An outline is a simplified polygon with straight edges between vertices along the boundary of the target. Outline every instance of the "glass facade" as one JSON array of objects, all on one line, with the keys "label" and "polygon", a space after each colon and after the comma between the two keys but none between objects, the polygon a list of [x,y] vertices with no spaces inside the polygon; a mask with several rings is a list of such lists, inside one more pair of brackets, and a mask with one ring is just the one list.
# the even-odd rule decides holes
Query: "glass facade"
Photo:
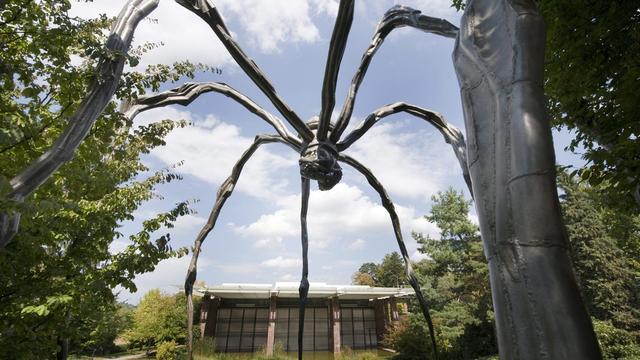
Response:
[{"label": "glass facade", "polygon": [[[231,299],[223,299],[217,309],[217,316],[215,320],[215,344],[217,352],[255,352],[266,348],[269,328],[269,300]],[[370,300],[341,300],[340,305],[340,343],[342,348],[361,349],[376,349],[378,345],[377,339],[375,310]],[[333,350],[330,303],[330,299],[309,299],[305,311],[303,347],[305,351],[328,351]],[[276,299],[274,337],[276,347],[288,352],[298,351],[298,333],[299,319],[298,299]]]},{"label": "glass facade", "polygon": [[377,347],[377,338],[376,331],[375,312],[373,308],[359,308],[355,307],[349,308],[341,307],[341,338],[343,347],[348,347],[352,349],[371,349]]},{"label": "glass facade", "polygon": [[[305,310],[305,320],[304,327],[303,344],[305,351],[325,351],[329,350],[329,339],[330,335],[329,330],[330,326],[328,314],[328,307],[307,307]],[[276,343],[281,344],[285,351],[298,351],[298,337],[299,311],[297,307],[281,307],[277,309],[275,335]]]},{"label": "glass facade", "polygon": [[216,325],[215,338],[216,350],[220,352],[255,352],[265,347],[267,340],[268,318],[269,308],[250,308],[236,307],[234,308],[222,308],[218,309],[218,315]]}]

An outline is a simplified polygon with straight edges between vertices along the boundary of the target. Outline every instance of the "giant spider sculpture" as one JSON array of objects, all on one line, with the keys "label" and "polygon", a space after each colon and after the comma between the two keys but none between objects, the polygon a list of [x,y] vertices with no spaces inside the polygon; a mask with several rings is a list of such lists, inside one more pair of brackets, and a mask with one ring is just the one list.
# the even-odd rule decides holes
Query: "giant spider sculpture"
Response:
[{"label": "giant spider sculpture", "polygon": [[347,149],[380,120],[395,113],[404,112],[425,120],[439,131],[452,147],[462,169],[467,185],[471,188],[467,168],[464,137],[459,130],[446,122],[440,114],[414,105],[398,102],[384,106],[374,111],[356,128],[342,137],[351,117],[358,89],[373,57],[388,34],[395,28],[407,26],[451,38],[456,38],[458,29],[447,21],[422,15],[420,11],[401,6],[392,7],[381,20],[354,76],[345,102],[335,123],[331,122],[331,115],[335,105],[335,91],[338,73],[353,18],[354,0],[341,0],[338,13],[329,48],[323,84],[320,114],[306,123],[279,97],[270,82],[253,61],[249,59],[231,36],[216,8],[205,0],[177,0],[177,2],[206,21],[238,64],[269,99],[295,131],[291,132],[279,118],[269,113],[254,102],[231,87],[222,83],[188,83],[178,88],[155,95],[140,98],[125,108],[126,115],[131,119],[143,111],[172,104],[188,105],[200,95],[209,92],[221,93],[233,99],[274,127],[278,135],[258,135],[234,166],[231,174],[223,183],[218,191],[216,200],[207,222],[196,238],[185,284],[185,290],[188,301],[189,351],[191,356],[191,340],[193,317],[192,293],[197,271],[197,263],[203,242],[215,225],[219,214],[227,199],[232,193],[244,166],[258,148],[263,144],[278,142],[288,146],[300,154],[299,164],[301,177],[302,199],[301,209],[302,275],[299,290],[300,301],[299,308],[298,356],[302,357],[303,345],[304,311],[309,288],[308,275],[308,237],[306,220],[311,180],[317,181],[320,190],[330,190],[341,180],[342,171],[339,163],[347,164],[365,176],[372,188],[379,194],[382,203],[389,214],[400,251],[404,260],[409,283],[414,289],[423,314],[428,324],[434,351],[437,357],[433,327],[426,302],[414,273],[402,235],[398,217],[391,199],[382,185],[369,169],[355,159],[342,153]]}]

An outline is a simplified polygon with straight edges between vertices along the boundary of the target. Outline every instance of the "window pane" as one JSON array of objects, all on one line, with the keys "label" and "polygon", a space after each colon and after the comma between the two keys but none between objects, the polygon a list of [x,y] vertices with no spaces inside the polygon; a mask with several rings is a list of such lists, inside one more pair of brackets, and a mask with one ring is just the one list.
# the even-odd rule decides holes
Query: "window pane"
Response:
[{"label": "window pane", "polygon": [[215,344],[217,351],[222,352],[226,352],[226,345],[229,328],[230,309],[218,309],[217,320],[215,334]]},{"label": "window pane", "polygon": [[315,308],[315,350],[329,350],[329,327],[328,310],[325,306],[324,308]]}]

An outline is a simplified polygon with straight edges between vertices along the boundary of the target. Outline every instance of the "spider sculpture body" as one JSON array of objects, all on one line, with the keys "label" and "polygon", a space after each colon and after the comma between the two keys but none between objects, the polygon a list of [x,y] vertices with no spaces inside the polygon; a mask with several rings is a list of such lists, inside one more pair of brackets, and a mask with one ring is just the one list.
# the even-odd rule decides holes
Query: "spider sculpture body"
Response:
[{"label": "spider sculpture body", "polygon": [[[187,105],[203,93],[216,92],[228,96],[271,125],[278,134],[256,136],[254,143],[248,148],[234,166],[231,174],[223,183],[218,191],[216,201],[207,222],[196,238],[191,261],[185,281],[185,290],[188,301],[189,334],[192,334],[193,313],[192,294],[197,272],[197,262],[203,242],[215,225],[219,214],[226,200],[232,193],[245,164],[262,144],[278,142],[284,144],[301,154],[299,159],[302,193],[301,216],[301,233],[303,268],[299,291],[300,301],[298,344],[299,358],[302,358],[302,344],[305,304],[309,288],[307,252],[308,248],[307,215],[311,180],[317,181],[320,190],[330,190],[341,180],[342,174],[340,163],[350,166],[363,175],[380,197],[383,205],[389,214],[400,251],[405,262],[405,268],[408,280],[414,290],[430,329],[430,335],[436,357],[435,339],[427,305],[412,269],[407,249],[403,240],[398,217],[393,204],[385,189],[369,169],[355,159],[342,153],[380,120],[395,113],[404,112],[426,121],[435,127],[452,147],[461,167],[467,184],[471,190],[466,161],[466,147],[462,133],[437,113],[417,106],[401,102],[386,105],[374,111],[355,129],[343,137],[351,116],[358,89],[374,55],[388,34],[395,28],[406,26],[455,39],[458,29],[447,21],[422,15],[419,11],[401,6],[392,7],[381,20],[354,76],[346,99],[340,113],[335,122],[330,121],[335,104],[335,90],[340,64],[353,18],[354,0],[341,0],[327,59],[321,97],[321,111],[319,115],[306,123],[280,98],[269,81],[254,62],[248,58],[231,36],[216,8],[206,0],[175,0],[180,4],[206,21],[237,63],[269,99],[293,129],[295,134],[276,116],[266,111],[249,98],[224,83],[188,83],[178,88],[162,93],[141,98],[125,107],[124,113],[132,118],[142,111],[173,104]],[[187,346],[191,358],[191,338]]]}]

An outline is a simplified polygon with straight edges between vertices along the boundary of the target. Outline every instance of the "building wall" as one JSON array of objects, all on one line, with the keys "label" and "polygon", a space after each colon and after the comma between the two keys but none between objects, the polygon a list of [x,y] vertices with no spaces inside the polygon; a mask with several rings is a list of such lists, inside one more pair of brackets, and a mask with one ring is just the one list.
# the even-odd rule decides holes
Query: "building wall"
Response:
[{"label": "building wall", "polygon": [[215,340],[216,350],[220,352],[253,352],[266,348],[269,319],[269,311],[268,302],[262,301],[230,300],[224,299],[220,304],[217,311],[217,318],[214,336]]},{"label": "building wall", "polygon": [[[329,312],[327,306],[321,307],[306,307],[305,312],[303,343],[303,348],[307,351],[328,351],[330,343],[330,334],[329,332],[330,324],[328,316]],[[285,351],[298,351],[298,343],[299,309],[296,307],[277,307],[276,333],[275,340],[282,346]]]},{"label": "building wall", "polygon": [[[210,299],[203,303],[201,321],[204,325],[203,332],[204,336],[215,336],[216,352],[254,352],[264,349],[271,354],[276,343],[286,351],[298,351],[298,331],[299,319],[297,299],[279,299],[274,297],[270,300],[256,300]],[[372,301],[364,300],[341,300],[335,299],[308,299],[305,313],[303,346],[306,351],[328,351],[339,352],[341,348],[347,347],[353,349],[376,349],[382,337],[381,331],[394,320],[390,308],[395,306],[393,299]],[[273,340],[273,344],[268,342],[269,335]],[[270,320],[270,311],[275,318]]]},{"label": "building wall", "polygon": [[377,348],[378,343],[376,331],[376,324],[374,308],[352,307],[341,307],[341,336],[342,346],[354,349],[373,349]]}]

